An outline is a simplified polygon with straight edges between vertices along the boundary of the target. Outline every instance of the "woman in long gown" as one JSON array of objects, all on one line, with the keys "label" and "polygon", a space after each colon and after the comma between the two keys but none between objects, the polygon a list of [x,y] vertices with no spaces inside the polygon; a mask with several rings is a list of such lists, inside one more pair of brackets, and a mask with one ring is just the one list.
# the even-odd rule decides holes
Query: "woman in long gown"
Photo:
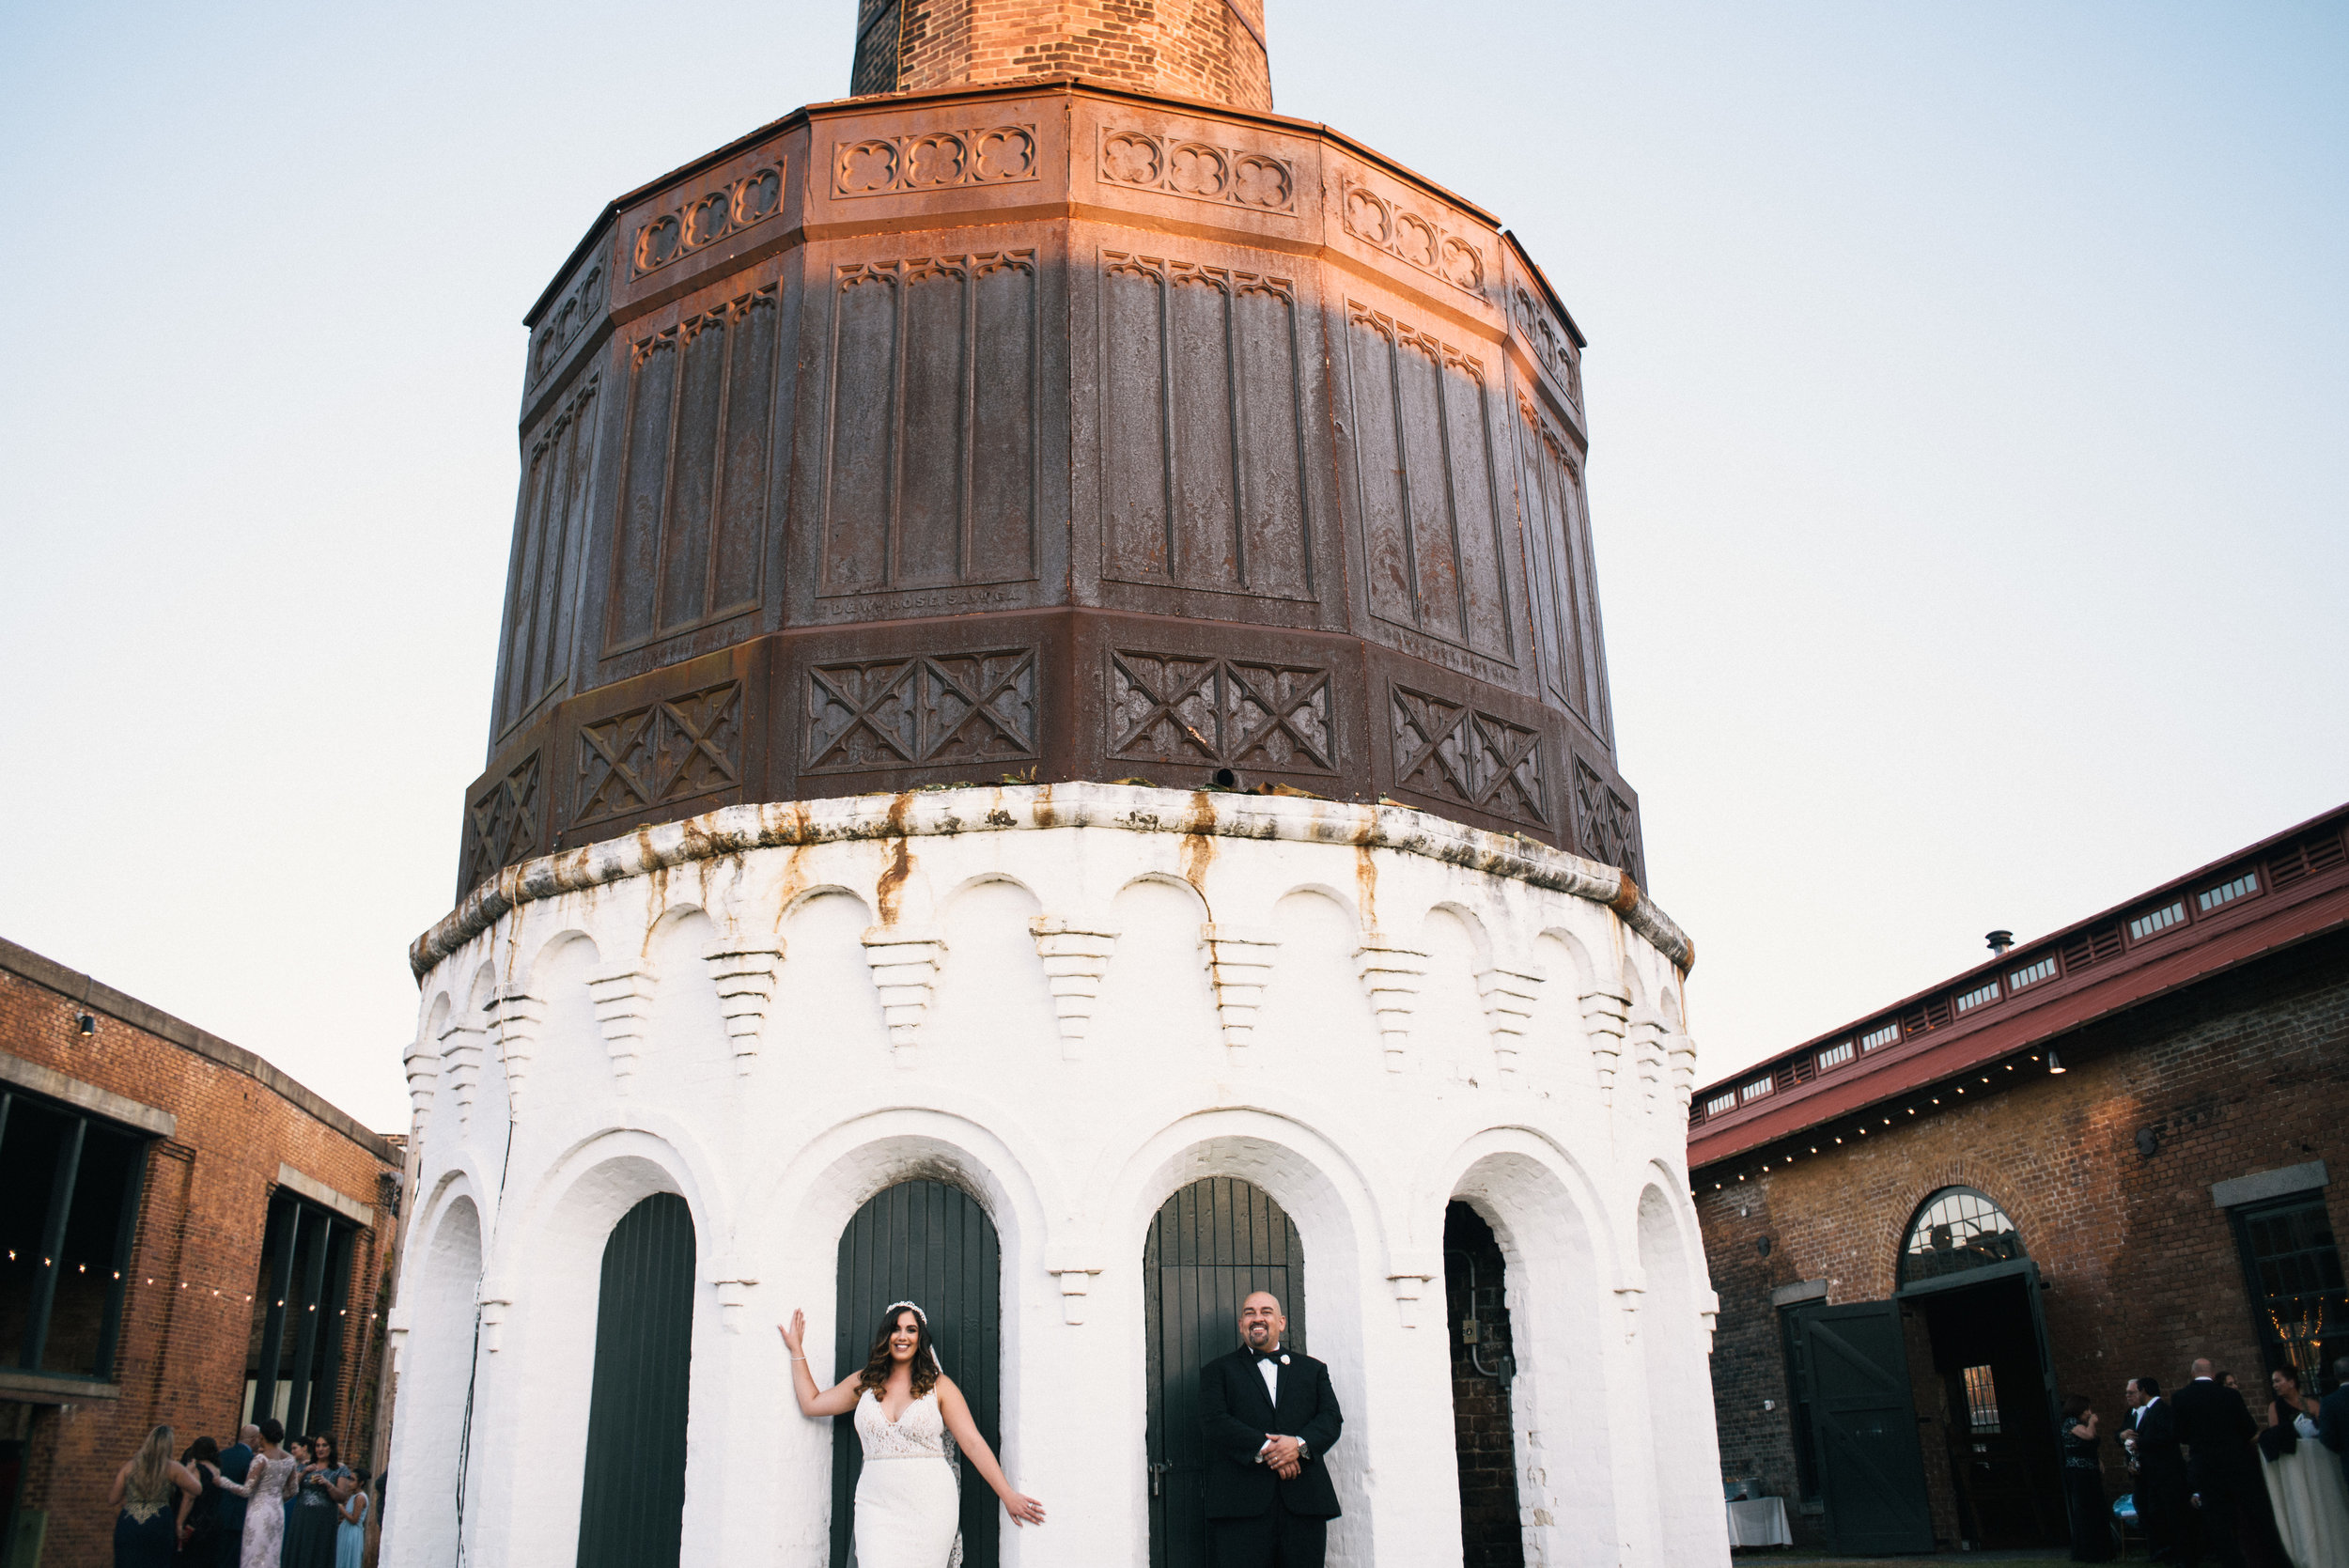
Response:
[{"label": "woman in long gown", "polygon": [[322,1434],[313,1436],[306,1446],[308,1463],[303,1467],[296,1498],[288,1513],[281,1568],[334,1568],[342,1501],[348,1494],[349,1469],[340,1465],[332,1437]]},{"label": "woman in long gown", "polygon": [[280,1446],[284,1436],[283,1424],[272,1416],[257,1423],[263,1441],[242,1483],[231,1483],[222,1476],[213,1484],[249,1499],[239,1558],[240,1568],[280,1568],[286,1513],[279,1499],[289,1498],[295,1490],[299,1472],[298,1462]]},{"label": "woman in long gown", "polygon": [[200,1486],[192,1473],[170,1453],[177,1437],[169,1424],[153,1427],[132,1458],[119,1468],[109,1493],[109,1505],[118,1510],[114,1535],[115,1568],[172,1568],[180,1527]]},{"label": "woman in long gown", "polygon": [[2286,1368],[2271,1374],[2270,1424],[2259,1434],[2263,1476],[2278,1528],[2294,1568],[2331,1568],[2349,1563],[2349,1485],[2345,1485],[2340,1457],[2314,1440],[2317,1436],[2317,1401],[2307,1397],[2295,1372]]},{"label": "woman in long gown", "polygon": [[865,1455],[855,1496],[854,1557],[860,1568],[953,1568],[961,1560],[959,1482],[948,1451],[950,1437],[1000,1498],[1016,1525],[1044,1522],[1041,1502],[1013,1489],[972,1419],[964,1397],[940,1365],[924,1312],[908,1301],[888,1308],[860,1372],[819,1392],[803,1353],[804,1313],[795,1310],[790,1325],[779,1328],[791,1360],[795,1391],[801,1413],[811,1419],[851,1415]]},{"label": "woman in long gown", "polygon": [[224,1558],[221,1523],[217,1514],[219,1497],[210,1483],[221,1474],[218,1465],[219,1447],[210,1436],[197,1436],[179,1458],[202,1489],[181,1519],[179,1529],[178,1561],[184,1568],[220,1568]]},{"label": "woman in long gown", "polygon": [[2101,1467],[2098,1419],[2086,1396],[2075,1394],[2066,1400],[2059,1428],[2064,1490],[2072,1541],[2072,1561],[2107,1561],[2114,1556],[2113,1533]]}]

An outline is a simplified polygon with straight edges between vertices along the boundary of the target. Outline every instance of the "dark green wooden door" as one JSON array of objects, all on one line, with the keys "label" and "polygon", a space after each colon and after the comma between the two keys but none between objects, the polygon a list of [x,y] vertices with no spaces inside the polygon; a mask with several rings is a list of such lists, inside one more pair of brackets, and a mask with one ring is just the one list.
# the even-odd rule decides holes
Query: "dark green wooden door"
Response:
[{"label": "dark green wooden door", "polygon": [[1883,1301],[1812,1309],[1802,1318],[1803,1357],[1828,1526],[1838,1553],[1855,1555],[1931,1552],[1936,1545],[1923,1476],[1902,1322],[1895,1303]]},{"label": "dark green wooden door", "polygon": [[602,1264],[577,1562],[579,1568],[675,1568],[678,1564],[685,1486],[695,1239],[690,1210],[682,1197],[664,1193],[646,1198],[623,1217],[607,1240]]},{"label": "dark green wooden door", "polygon": [[1206,1456],[1199,1426],[1199,1371],[1207,1362],[1238,1347],[1239,1303],[1253,1291],[1269,1291],[1282,1300],[1288,1322],[1283,1346],[1306,1351],[1303,1254],[1295,1223],[1268,1195],[1242,1179],[1207,1177],[1169,1197],[1150,1224],[1144,1250],[1147,1422],[1151,1568],[1207,1568],[1204,1491]]},{"label": "dark green wooden door", "polygon": [[[913,1181],[888,1188],[863,1205],[841,1235],[837,1263],[835,1377],[849,1376],[863,1367],[885,1307],[901,1299],[917,1303],[928,1318],[944,1371],[961,1389],[981,1435],[1000,1456],[1000,1255],[997,1231],[983,1208],[961,1189],[940,1182]],[[850,1417],[834,1420],[832,1560],[834,1568],[849,1568],[855,1484],[862,1468],[862,1450]],[[967,1464],[961,1467],[964,1568],[998,1568],[1002,1510],[992,1492]]]}]

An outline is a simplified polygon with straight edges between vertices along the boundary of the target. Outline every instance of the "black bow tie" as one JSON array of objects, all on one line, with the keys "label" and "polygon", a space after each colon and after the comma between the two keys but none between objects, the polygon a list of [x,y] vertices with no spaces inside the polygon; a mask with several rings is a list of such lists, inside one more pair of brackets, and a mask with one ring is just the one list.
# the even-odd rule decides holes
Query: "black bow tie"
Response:
[{"label": "black bow tie", "polygon": [[1277,1361],[1283,1357],[1284,1352],[1277,1348],[1267,1351],[1258,1351],[1252,1348],[1250,1353],[1257,1362]]}]

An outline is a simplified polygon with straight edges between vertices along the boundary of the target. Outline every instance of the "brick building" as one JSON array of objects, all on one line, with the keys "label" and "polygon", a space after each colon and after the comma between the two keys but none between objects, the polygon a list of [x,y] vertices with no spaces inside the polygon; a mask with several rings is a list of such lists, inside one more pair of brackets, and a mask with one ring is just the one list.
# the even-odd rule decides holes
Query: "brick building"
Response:
[{"label": "brick building", "polygon": [[[2149,1374],[2172,1386],[2204,1354],[2253,1389],[2288,1360],[2309,1372],[2349,1349],[2349,1310],[2333,1231],[2345,1199],[2329,1182],[2349,1152],[2349,811],[2342,808],[2029,944],[1698,1093],[1690,1110],[1689,1167],[1719,1312],[1712,1368],[1724,1478],[1785,1499],[1797,1541],[1857,1551],[2052,1545],[2067,1539],[2054,1456],[2056,1402],[2084,1392],[2113,1425],[2124,1409],[2123,1380]],[[2129,1489],[2108,1443],[2108,1494]]]},{"label": "brick building", "polygon": [[253,1054],[12,943],[0,940],[0,1568],[110,1562],[114,1516],[104,1501],[115,1469],[157,1421],[174,1424],[183,1445],[199,1434],[226,1436],[258,1409],[297,1429],[332,1431],[366,1467],[381,1335],[376,1296],[387,1267],[399,1149]]}]

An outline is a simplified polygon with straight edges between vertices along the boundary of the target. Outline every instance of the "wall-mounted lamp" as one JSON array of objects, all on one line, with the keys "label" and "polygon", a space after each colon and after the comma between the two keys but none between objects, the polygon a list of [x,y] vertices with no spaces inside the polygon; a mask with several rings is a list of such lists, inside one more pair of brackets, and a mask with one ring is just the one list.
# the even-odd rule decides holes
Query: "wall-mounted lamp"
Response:
[{"label": "wall-mounted lamp", "polygon": [[2046,1054],[2047,1070],[2050,1074],[2059,1075],[2068,1071],[2061,1063],[2057,1050],[2050,1048]]},{"label": "wall-mounted lamp", "polygon": [[93,1036],[96,1032],[96,1020],[92,1015],[83,1013],[77,1015],[75,1022],[77,1033],[84,1036]]}]

